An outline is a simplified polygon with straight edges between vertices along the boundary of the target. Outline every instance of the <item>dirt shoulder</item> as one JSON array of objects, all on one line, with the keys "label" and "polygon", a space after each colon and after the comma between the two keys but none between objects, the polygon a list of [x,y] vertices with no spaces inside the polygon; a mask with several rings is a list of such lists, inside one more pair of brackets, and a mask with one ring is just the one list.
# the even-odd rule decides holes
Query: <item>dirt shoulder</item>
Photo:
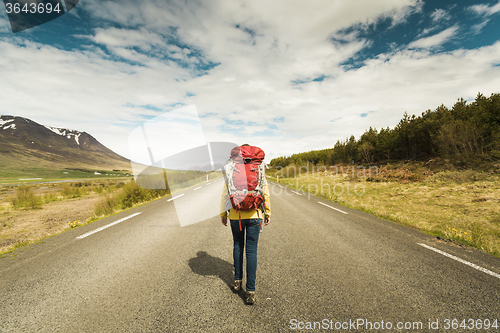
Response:
[{"label": "dirt shoulder", "polygon": [[102,197],[97,194],[90,194],[89,196],[47,203],[43,205],[41,209],[21,210],[17,210],[7,209],[0,211],[0,253],[6,251],[16,243],[32,242],[61,232],[69,228],[71,223],[77,221],[83,223],[88,220],[92,216],[96,203]]}]

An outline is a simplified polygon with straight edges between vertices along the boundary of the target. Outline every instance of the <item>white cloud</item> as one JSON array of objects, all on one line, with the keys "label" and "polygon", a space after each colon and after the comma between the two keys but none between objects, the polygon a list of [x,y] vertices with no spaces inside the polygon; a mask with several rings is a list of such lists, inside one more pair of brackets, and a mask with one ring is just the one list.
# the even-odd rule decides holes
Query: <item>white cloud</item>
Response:
[{"label": "white cloud", "polygon": [[447,22],[451,17],[451,16],[446,10],[442,9],[435,9],[435,10],[431,15],[432,20],[435,22],[446,20]]},{"label": "white cloud", "polygon": [[[492,66],[500,59],[500,44],[474,50],[432,54],[424,50],[439,46],[457,34],[458,26],[453,27],[433,36],[416,40],[404,50],[396,47],[392,53],[378,55],[360,68],[346,71],[340,64],[370,46],[371,42],[346,29],[353,27],[359,29],[376,23],[382,18],[391,18],[394,25],[422,9],[422,1],[398,0],[370,1],[266,2],[262,1],[194,3],[152,1],[135,6],[132,1],[104,2],[90,0],[81,3],[80,11],[90,12],[94,18],[120,23],[124,28],[118,29],[106,24],[82,41],[95,41],[101,48],[91,45],[79,50],[67,51],[18,39],[5,39],[0,42],[0,97],[2,113],[14,113],[51,126],[67,127],[89,132],[104,144],[127,156],[127,135],[141,122],[159,114],[154,108],[166,111],[176,109],[175,103],[194,104],[200,114],[207,141],[248,142],[264,146],[269,158],[306,150],[332,147],[338,139],[344,139],[352,134],[358,136],[370,126],[378,128],[396,125],[404,111],[417,114],[444,103],[450,106],[458,97],[471,98],[480,91],[485,94],[497,91],[500,84],[500,68]],[[198,60],[220,64],[201,76],[194,72]],[[310,81],[319,76],[326,76],[323,81]],[[298,80],[311,82],[300,84],[291,83]],[[176,45],[169,43],[169,38],[176,39]],[[175,61],[164,59],[161,55],[166,55]],[[268,136],[254,133],[271,132]]]},{"label": "white cloud", "polygon": [[469,7],[469,9],[476,13],[480,15],[486,16],[490,16],[500,12],[500,0],[497,4],[490,6],[486,4],[474,5]]},{"label": "white cloud", "polygon": [[407,48],[413,48],[428,49],[438,47],[453,37],[454,37],[459,28],[458,26],[454,26],[443,31],[437,34],[419,39],[409,44]]},{"label": "white cloud", "polygon": [[113,27],[108,29],[97,29],[95,35],[91,38],[97,43],[112,47],[138,47],[143,50],[150,51],[152,46],[164,45],[165,43],[156,34],[148,32],[143,28],[138,30],[128,29],[118,29]]},{"label": "white cloud", "polygon": [[480,33],[482,29],[486,26],[489,21],[489,19],[487,19],[482,22],[478,24],[473,25],[471,28],[472,32],[477,35],[478,34]]},{"label": "white cloud", "polygon": [[146,109],[129,108],[125,105],[167,105],[182,101],[185,93],[174,79],[186,76],[185,70],[153,61],[148,62],[149,67],[135,66],[107,59],[88,51],[64,51],[51,47],[29,42],[20,44],[0,42],[0,68],[2,72],[0,97],[2,109],[2,113],[19,115],[32,118],[47,125],[59,127],[69,127],[94,134],[111,147],[118,147],[119,153],[125,153],[124,147],[120,144],[123,140],[118,133],[124,129],[110,126],[114,121],[124,121],[135,122],[141,119],[140,114],[148,115],[154,113]]},{"label": "white cloud", "polygon": [[[261,54],[247,62],[248,71],[255,75],[255,70],[263,67],[260,62],[265,61],[270,65],[280,65],[299,75],[311,75],[311,71],[322,73],[326,68],[334,66],[346,59],[366,45],[361,41],[358,47],[351,48],[334,47],[329,41],[329,37],[333,32],[356,25],[367,25],[375,23],[381,18],[390,17],[396,22],[400,22],[413,12],[418,11],[423,3],[418,0],[346,1],[325,1],[307,2],[300,1],[270,2],[262,1],[241,2],[215,1],[208,7],[199,3],[191,3],[186,6],[183,2],[174,1],[168,4],[158,1],[151,1],[140,6],[130,5],[137,2],[123,1],[119,3],[108,2],[104,5],[99,2],[89,1],[86,6],[94,15],[117,23],[134,26],[144,26],[150,31],[165,33],[171,33],[171,27],[177,27],[175,34],[182,41],[201,50],[208,60],[217,63],[232,63],[235,58],[243,57],[250,58],[251,54]],[[244,28],[255,32],[254,36],[244,32]],[[236,29],[236,24],[242,28]]]}]

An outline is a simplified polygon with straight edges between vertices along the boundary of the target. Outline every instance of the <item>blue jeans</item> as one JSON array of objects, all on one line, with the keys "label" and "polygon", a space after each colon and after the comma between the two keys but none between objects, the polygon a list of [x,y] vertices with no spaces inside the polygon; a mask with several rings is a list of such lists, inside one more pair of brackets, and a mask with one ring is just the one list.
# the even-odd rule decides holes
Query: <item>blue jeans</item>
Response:
[{"label": "blue jeans", "polygon": [[241,222],[242,231],[240,231],[239,220],[230,220],[234,243],[233,255],[235,275],[235,280],[242,280],[243,274],[243,253],[245,245],[245,231],[246,233],[246,254],[247,268],[246,270],[247,274],[246,291],[255,291],[255,286],[257,263],[257,245],[261,227],[262,219],[242,219]]}]

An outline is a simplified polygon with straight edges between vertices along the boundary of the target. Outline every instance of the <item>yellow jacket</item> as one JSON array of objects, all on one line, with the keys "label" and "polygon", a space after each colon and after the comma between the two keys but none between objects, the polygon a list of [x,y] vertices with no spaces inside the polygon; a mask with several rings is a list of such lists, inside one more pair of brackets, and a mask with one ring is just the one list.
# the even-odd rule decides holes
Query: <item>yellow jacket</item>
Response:
[{"label": "yellow jacket", "polygon": [[[231,220],[239,220],[239,213],[234,208],[230,208],[229,215],[226,209],[231,206],[229,199],[227,188],[227,184],[225,183],[221,198],[220,211],[220,217],[227,217]],[[269,192],[267,181],[265,179],[265,191],[264,195],[266,211],[265,216],[270,218],[271,214],[271,208]],[[255,210],[252,211],[240,211],[241,215],[241,219],[246,219],[263,218],[262,210],[261,212],[260,209],[258,214]]]}]

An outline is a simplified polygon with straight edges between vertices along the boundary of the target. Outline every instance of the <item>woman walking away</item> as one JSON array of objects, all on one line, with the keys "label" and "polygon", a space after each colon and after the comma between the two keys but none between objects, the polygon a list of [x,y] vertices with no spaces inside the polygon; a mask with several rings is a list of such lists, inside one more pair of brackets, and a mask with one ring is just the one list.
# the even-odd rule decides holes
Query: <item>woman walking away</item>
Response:
[{"label": "woman walking away", "polygon": [[259,236],[263,226],[270,224],[271,209],[268,186],[264,173],[264,152],[260,148],[244,144],[231,150],[231,158],[225,166],[225,178],[226,182],[221,200],[221,223],[227,227],[229,217],[234,244],[233,250],[234,268],[234,280],[232,287],[234,292],[240,292],[242,288],[243,268],[243,255],[244,249],[246,254],[246,295],[245,299],[247,304],[252,304],[256,303],[255,287],[257,264],[257,248]]}]

